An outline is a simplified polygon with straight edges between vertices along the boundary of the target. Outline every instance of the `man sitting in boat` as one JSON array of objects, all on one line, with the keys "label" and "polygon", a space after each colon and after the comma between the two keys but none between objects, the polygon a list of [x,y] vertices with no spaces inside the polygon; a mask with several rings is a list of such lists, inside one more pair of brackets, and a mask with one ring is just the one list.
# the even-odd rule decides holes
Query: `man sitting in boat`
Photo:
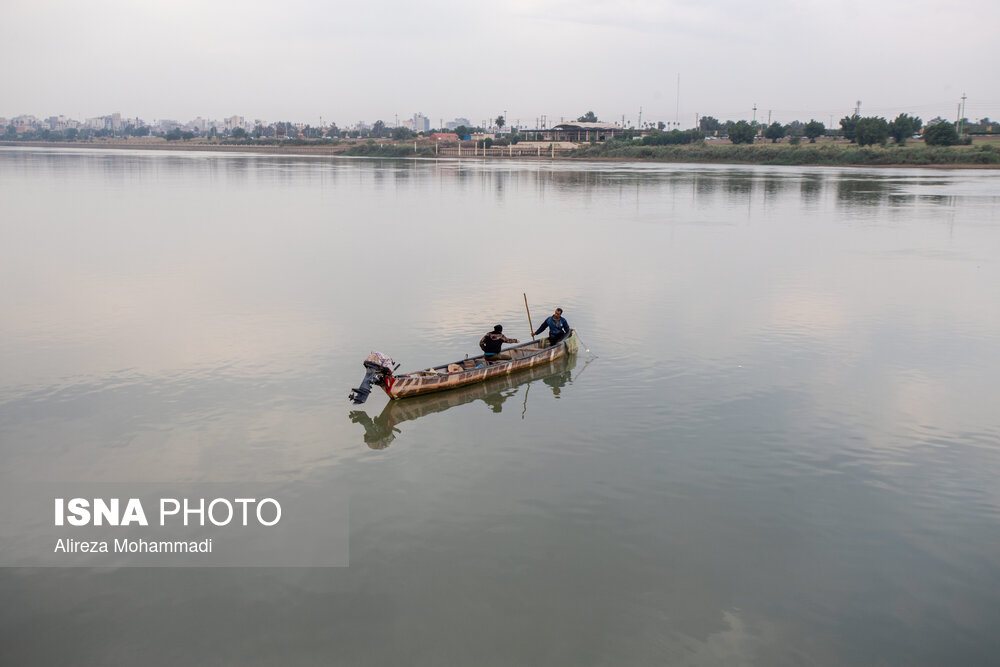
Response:
[{"label": "man sitting in boat", "polygon": [[562,317],[563,310],[560,308],[556,308],[553,315],[548,317],[534,333],[536,336],[540,334],[547,328],[549,329],[549,346],[554,345],[563,339],[571,330],[566,319]]},{"label": "man sitting in boat", "polygon": [[503,343],[519,343],[519,339],[512,339],[508,338],[502,334],[502,325],[497,324],[492,331],[483,336],[479,343],[480,348],[485,352],[485,360],[489,362],[510,358],[506,353],[501,353],[501,348]]}]

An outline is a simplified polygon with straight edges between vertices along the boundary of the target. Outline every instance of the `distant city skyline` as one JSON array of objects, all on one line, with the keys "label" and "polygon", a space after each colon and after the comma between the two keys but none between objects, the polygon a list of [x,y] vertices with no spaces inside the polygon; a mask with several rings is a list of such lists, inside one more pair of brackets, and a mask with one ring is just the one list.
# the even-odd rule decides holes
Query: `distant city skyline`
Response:
[{"label": "distant city skyline", "polygon": [[[262,119],[233,115],[222,119],[197,117],[185,120],[161,118],[150,121],[137,116],[131,116],[115,113],[80,119],[60,114],[41,117],[33,114],[21,114],[9,118],[0,115],[0,134],[10,126],[14,127],[15,132],[44,129],[58,131],[69,129],[110,130],[117,133],[129,127],[148,127],[163,131],[178,129],[189,129],[203,133],[213,128],[219,131],[230,131],[239,128],[250,131],[259,126],[264,127],[288,123],[300,127],[330,128],[335,127],[342,130],[369,129],[380,120],[388,128],[402,127],[418,132],[425,132],[434,129],[452,129],[463,126],[472,128],[478,126],[467,118],[459,117],[446,121],[442,120],[436,125],[431,123],[430,119],[418,112],[411,117],[400,120],[396,118],[386,123],[384,119],[360,120],[353,123],[339,123],[333,120],[320,119],[319,123],[314,124],[283,120]],[[484,119],[480,126],[489,127],[490,119]]]},{"label": "distant city skyline", "polygon": [[[0,116],[0,134],[11,124],[19,131],[45,129],[60,131],[67,129],[111,130],[117,133],[130,125],[136,127],[148,127],[163,132],[175,129],[186,129],[204,133],[213,128],[221,132],[242,128],[249,133],[259,126],[267,127],[287,122],[301,129],[307,127],[323,129],[335,127],[341,130],[367,130],[380,121],[390,128],[401,127],[419,132],[441,129],[451,130],[461,126],[489,128],[495,127],[495,117],[481,119],[478,123],[462,116],[432,124],[430,119],[418,112],[407,118],[399,119],[397,115],[388,121],[384,118],[364,119],[346,123],[320,117],[315,124],[304,121],[251,118],[232,114],[224,118],[205,118],[200,115],[190,119],[164,118],[147,119],[117,112],[82,119],[60,114],[37,116],[33,114],[20,114],[10,117]],[[654,128],[664,124],[667,129],[679,128],[686,129],[697,127],[694,118],[690,124],[639,117],[633,120],[627,117],[600,121],[629,128]],[[575,117],[555,118],[541,116],[528,125],[518,119],[505,119],[505,126],[527,130],[550,128],[560,123],[576,121]],[[825,120],[813,117],[832,130],[838,128],[840,119],[851,114],[856,110],[850,110],[843,115],[831,116]],[[763,126],[774,120],[769,112],[765,114],[756,109],[754,114],[745,120],[755,120]],[[953,117],[931,116],[922,119],[926,122],[938,118],[954,122],[959,117],[957,109]],[[989,116],[973,117],[967,111],[962,117],[972,122],[988,118],[993,121],[1000,120]],[[865,115],[882,115],[891,120],[896,114],[881,114],[854,107]],[[735,119],[714,117],[722,123]],[[807,122],[804,117],[796,121]],[[702,114],[701,119],[712,114]]]},{"label": "distant city skyline", "polygon": [[477,125],[502,114],[512,123],[533,127],[544,114],[550,124],[594,111],[603,121],[637,124],[639,119],[694,125],[696,114],[731,120],[759,119],[835,122],[861,104],[862,115],[894,116],[899,113],[954,119],[962,94],[967,95],[966,118],[1000,116],[1000,80],[995,74],[999,53],[993,33],[1000,20],[1000,4],[987,0],[970,0],[955,8],[923,0],[894,0],[814,2],[786,0],[753,7],[733,0],[634,0],[628,3],[503,0],[487,5],[442,2],[330,5],[310,0],[196,3],[178,0],[167,5],[101,0],[83,5],[67,0],[52,0],[42,8],[25,0],[7,0],[0,23],[0,57],[8,63],[0,103],[0,117],[63,115],[80,119],[115,113],[147,120],[242,117],[309,123],[400,122],[422,112],[432,127],[460,115]]}]

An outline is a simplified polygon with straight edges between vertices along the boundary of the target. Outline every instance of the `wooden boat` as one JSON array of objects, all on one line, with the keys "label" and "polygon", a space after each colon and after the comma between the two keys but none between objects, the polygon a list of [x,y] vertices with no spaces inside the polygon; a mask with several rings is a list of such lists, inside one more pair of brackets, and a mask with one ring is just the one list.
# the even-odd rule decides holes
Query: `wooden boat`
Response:
[{"label": "wooden boat", "polygon": [[[572,373],[576,366],[577,355],[564,355],[550,363],[539,364],[525,371],[503,375],[445,392],[434,393],[404,401],[388,400],[380,414],[373,417],[362,409],[350,410],[349,417],[351,422],[360,424],[365,428],[364,441],[371,449],[383,449],[390,445],[400,432],[400,424],[470,403],[480,403],[496,414],[504,410],[505,404],[520,388],[539,380],[558,396],[562,389],[572,382]],[[519,399],[515,410],[527,410],[527,388],[523,407]]]},{"label": "wooden boat", "polygon": [[571,330],[570,334],[554,345],[549,345],[547,338],[519,344],[506,349],[489,361],[482,355],[403,374],[395,374],[396,367],[390,358],[374,351],[365,361],[366,376],[361,385],[353,390],[349,398],[356,404],[364,403],[371,390],[371,385],[380,386],[391,399],[399,399],[452,389],[486,381],[491,378],[513,373],[555,360],[567,355],[576,354],[579,348],[579,342],[575,330]]}]

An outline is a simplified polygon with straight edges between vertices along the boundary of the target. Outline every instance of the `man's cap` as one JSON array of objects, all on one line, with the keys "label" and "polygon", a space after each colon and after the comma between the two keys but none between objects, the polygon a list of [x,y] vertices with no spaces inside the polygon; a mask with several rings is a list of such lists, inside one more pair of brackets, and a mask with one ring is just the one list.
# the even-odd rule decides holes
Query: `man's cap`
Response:
[{"label": "man's cap", "polygon": [[496,333],[501,333],[503,328],[502,325],[497,324],[496,326],[495,324],[494,331]]}]

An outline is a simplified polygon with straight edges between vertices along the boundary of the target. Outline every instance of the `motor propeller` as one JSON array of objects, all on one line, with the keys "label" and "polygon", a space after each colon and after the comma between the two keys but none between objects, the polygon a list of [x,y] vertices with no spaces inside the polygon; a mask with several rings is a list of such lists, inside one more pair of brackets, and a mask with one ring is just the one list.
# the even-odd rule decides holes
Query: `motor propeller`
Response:
[{"label": "motor propeller", "polygon": [[391,376],[394,370],[398,367],[398,363],[394,365],[392,359],[386,355],[373,351],[363,363],[366,370],[366,374],[360,386],[352,389],[349,399],[356,405],[364,404],[370,394],[372,385],[381,386],[387,377]]},{"label": "motor propeller", "polygon": [[366,361],[364,365],[366,369],[366,374],[362,382],[359,387],[353,388],[349,398],[356,406],[365,403],[371,391],[372,382],[379,386],[384,379],[384,374],[385,370],[382,366]]}]

